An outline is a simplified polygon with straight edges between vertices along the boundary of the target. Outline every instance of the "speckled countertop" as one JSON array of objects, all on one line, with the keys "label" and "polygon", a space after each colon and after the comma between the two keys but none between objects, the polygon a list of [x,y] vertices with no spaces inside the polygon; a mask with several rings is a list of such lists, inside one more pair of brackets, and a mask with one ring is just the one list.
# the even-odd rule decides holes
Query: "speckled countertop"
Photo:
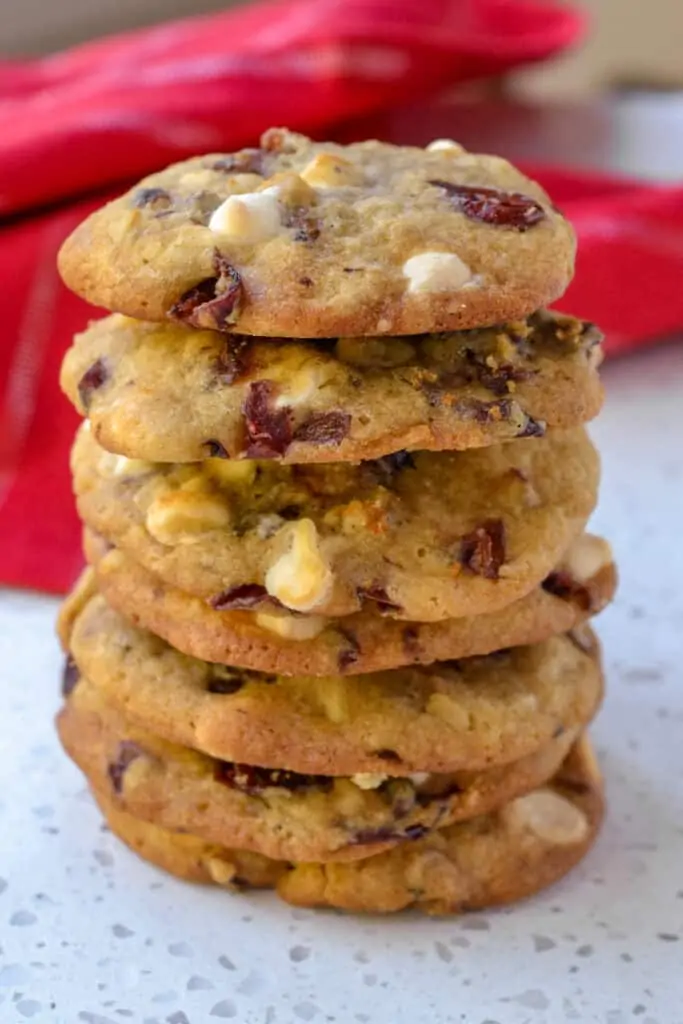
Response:
[{"label": "speckled countertop", "polygon": [[605,458],[602,500],[593,524],[612,538],[621,568],[622,588],[615,605],[599,620],[608,664],[609,699],[594,731],[609,787],[610,814],[599,843],[584,865],[548,893],[510,910],[450,920],[430,920],[407,914],[393,919],[362,919],[287,909],[268,894],[238,897],[177,883],[139,861],[104,832],[81,778],[59,751],[50,721],[56,706],[60,655],[53,637],[54,601],[10,592],[0,594],[0,868],[0,1024],[206,1024],[225,1019],[241,1024],[293,1024],[334,1021],[344,1024],[554,1024],[573,1021],[612,1024],[683,1024],[683,459],[683,344],[662,347],[607,366],[608,405],[594,431]]}]

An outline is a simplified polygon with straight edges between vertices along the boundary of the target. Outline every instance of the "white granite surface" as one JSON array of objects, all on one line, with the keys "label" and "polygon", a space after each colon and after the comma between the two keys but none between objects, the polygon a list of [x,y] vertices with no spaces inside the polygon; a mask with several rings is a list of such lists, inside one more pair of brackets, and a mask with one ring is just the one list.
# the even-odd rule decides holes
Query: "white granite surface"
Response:
[{"label": "white granite surface", "polygon": [[548,893],[510,910],[451,920],[426,920],[410,914],[391,919],[362,919],[287,909],[268,894],[238,897],[177,883],[142,863],[104,832],[81,779],[58,749],[50,720],[56,707],[60,657],[53,636],[54,601],[5,591],[0,601],[0,1024],[205,1024],[226,1019],[242,1024],[324,1024],[562,1024],[566,1021],[607,1024],[681,1024],[683,1020],[683,386],[683,343],[659,348],[607,366],[608,405],[594,431],[604,455],[604,490],[594,525],[612,538],[621,568],[622,588],[616,603],[599,621],[607,652],[609,696],[594,731],[607,778],[611,812],[597,847],[582,867]]}]

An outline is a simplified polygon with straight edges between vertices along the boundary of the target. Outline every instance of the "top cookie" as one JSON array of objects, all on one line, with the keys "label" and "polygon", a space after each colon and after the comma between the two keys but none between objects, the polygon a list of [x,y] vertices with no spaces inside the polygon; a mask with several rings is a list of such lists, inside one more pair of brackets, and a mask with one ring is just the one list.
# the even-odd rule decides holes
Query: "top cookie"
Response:
[{"label": "top cookie", "polygon": [[147,178],[125,195],[90,216],[65,242],[58,262],[66,284],[92,303],[141,319],[160,321],[170,318],[193,326],[265,336],[312,337],[417,333],[453,330],[521,318],[561,296],[572,277],[575,244],[572,229],[541,188],[500,157],[467,153],[461,146],[442,139],[423,150],[371,141],[344,146],[316,142],[278,128],[264,133],[259,148],[193,158]]}]

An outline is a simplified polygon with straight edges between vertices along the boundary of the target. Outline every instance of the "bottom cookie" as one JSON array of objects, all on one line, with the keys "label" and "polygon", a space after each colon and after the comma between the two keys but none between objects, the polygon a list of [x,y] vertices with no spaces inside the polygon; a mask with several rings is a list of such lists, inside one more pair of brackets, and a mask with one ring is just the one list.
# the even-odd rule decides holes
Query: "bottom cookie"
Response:
[{"label": "bottom cookie", "polygon": [[122,812],[101,792],[94,793],[112,831],[140,856],[182,879],[234,887],[274,887],[282,899],[296,906],[329,906],[349,911],[377,913],[394,912],[413,906],[429,914],[453,914],[512,902],[530,896],[561,878],[585,855],[594,841],[605,810],[601,778],[588,738],[579,739],[551,783],[514,800],[496,812],[458,824],[366,860],[340,864],[292,864],[211,844],[192,836],[171,832]]}]

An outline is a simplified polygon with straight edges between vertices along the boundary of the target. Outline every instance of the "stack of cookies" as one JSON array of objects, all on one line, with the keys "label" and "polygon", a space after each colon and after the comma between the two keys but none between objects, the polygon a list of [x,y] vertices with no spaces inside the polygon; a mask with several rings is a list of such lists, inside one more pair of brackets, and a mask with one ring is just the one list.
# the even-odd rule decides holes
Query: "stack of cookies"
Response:
[{"label": "stack of cookies", "polygon": [[421,149],[367,142],[342,148],[274,128],[256,149],[192,159],[151,177],[88,219],[65,243],[59,260],[64,281],[80,295],[115,312],[78,335],[63,364],[62,387],[85,419],[74,444],[72,466],[88,569],[63,608],[60,626],[68,656],[58,726],[63,746],[83,772],[112,830],[143,856],[181,877],[228,886],[272,886],[289,903],[389,912],[411,905],[440,914],[505,902],[530,894],[558,878],[580,859],[595,838],[603,808],[600,778],[585,731],[603,696],[599,649],[587,620],[611,599],[616,576],[607,542],[583,532],[596,500],[600,465],[583,425],[600,410],[600,336],[594,326],[544,308],[563,293],[573,272],[574,234],[542,190],[499,157],[472,155],[445,139]]}]

